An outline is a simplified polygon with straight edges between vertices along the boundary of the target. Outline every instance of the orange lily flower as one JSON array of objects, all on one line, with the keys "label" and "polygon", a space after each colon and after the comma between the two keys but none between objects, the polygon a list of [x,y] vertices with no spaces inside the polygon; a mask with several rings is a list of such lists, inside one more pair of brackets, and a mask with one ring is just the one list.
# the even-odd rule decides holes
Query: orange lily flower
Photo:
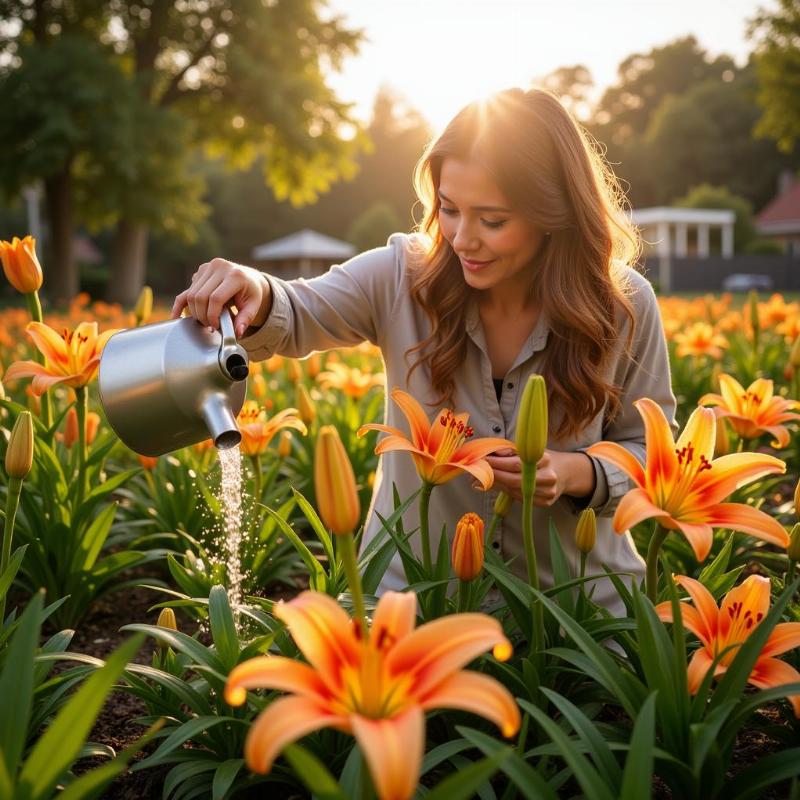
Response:
[{"label": "orange lily flower", "polygon": [[108,340],[117,330],[113,329],[98,334],[97,322],[82,322],[73,331],[65,327],[61,334],[46,324],[33,321],[27,324],[26,330],[39,351],[46,357],[45,365],[32,361],[19,361],[12,364],[6,372],[5,379],[33,377],[32,388],[35,395],[40,396],[54,385],[62,383],[74,388],[84,387],[96,377],[103,348]]},{"label": "orange lily flower", "polygon": [[246,401],[243,406],[237,418],[237,423],[242,436],[240,447],[243,454],[250,456],[259,455],[265,452],[274,435],[281,429],[292,428],[299,431],[304,435],[307,431],[306,426],[297,416],[297,409],[291,408],[285,409],[268,420],[266,413],[255,401]]},{"label": "orange lily flower", "polygon": [[35,247],[36,243],[34,238],[28,235],[21,240],[14,236],[12,242],[0,241],[0,258],[5,275],[8,280],[17,291],[26,294],[38,291],[41,287],[43,280],[43,273],[36,254]]},{"label": "orange lily flower", "polygon": [[766,432],[775,437],[772,446],[778,448],[786,447],[790,440],[789,431],[783,423],[800,419],[800,414],[792,412],[800,406],[800,402],[773,395],[773,380],[757,379],[746,390],[735,378],[726,374],[720,374],[719,379],[721,394],[709,393],[700,398],[699,405],[715,405],[714,413],[719,417],[728,418],[732,427],[741,438],[755,438]]},{"label": "orange lily flower", "polygon": [[711,409],[699,407],[694,410],[676,444],[662,408],[650,398],[642,398],[634,403],[644,420],[646,441],[646,467],[642,466],[630,451],[613,442],[600,442],[588,448],[588,453],[611,462],[628,474],[636,486],[621,499],[612,526],[620,534],[643,520],[655,517],[664,528],[681,531],[689,541],[699,562],[704,561],[711,547],[714,527],[722,527],[745,532],[785,548],[789,541],[788,533],[776,520],[758,509],[742,504],[720,502],[737,488],[764,475],[785,472],[786,464],[775,457],[758,453],[736,453],[713,459],[716,436],[716,417]]},{"label": "orange lily flower", "polygon": [[[682,623],[700,639],[702,646],[695,651],[688,666],[688,688],[692,694],[696,693],[716,657],[730,647],[721,657],[714,670],[715,678],[725,673],[742,645],[768,612],[770,601],[770,580],[764,576],[751,575],[744,582],[726,594],[719,609],[707,588],[697,580],[684,576],[675,576],[675,580],[688,592],[695,605],[681,604]],[[788,664],[774,657],[800,645],[800,622],[778,623],[772,630],[747,682],[761,689],[800,681],[800,672]],[[665,622],[673,622],[671,602],[662,602],[656,608],[657,615]],[[800,718],[800,695],[789,695],[796,717]]]},{"label": "orange lily flower", "polygon": [[697,356],[706,356],[719,360],[723,354],[722,349],[728,346],[726,338],[717,333],[711,325],[703,322],[696,322],[686,330],[675,334],[673,338],[677,345],[676,356],[683,357],[688,355]]},{"label": "orange lily flower", "polygon": [[342,391],[346,396],[356,399],[363,397],[370,389],[376,386],[382,386],[384,382],[384,377],[382,373],[376,374],[365,372],[357,368],[349,367],[342,363],[335,362],[329,364],[327,370],[317,375],[317,380],[324,389],[334,388]]},{"label": "orange lily flower", "polygon": [[514,443],[502,438],[482,438],[467,442],[473,434],[473,429],[467,425],[469,415],[465,413],[454,414],[450,409],[442,409],[431,424],[420,404],[409,394],[395,387],[391,393],[392,399],[398,404],[408,420],[411,431],[411,439],[407,438],[400,430],[391,426],[375,423],[360,426],[357,436],[362,437],[368,430],[376,430],[391,434],[378,443],[375,450],[376,454],[399,450],[410,451],[421,480],[434,485],[442,484],[455,477],[462,471],[468,472],[481,482],[484,490],[491,488],[494,477],[492,469],[485,460],[485,456],[501,448],[516,448]]},{"label": "orange lily flower", "polygon": [[417,788],[425,741],[425,711],[435,708],[453,708],[480,714],[497,724],[506,738],[515,735],[520,725],[520,712],[509,691],[493,678],[461,668],[491,648],[500,661],[509,658],[512,649],[497,620],[483,614],[461,614],[440,618],[415,630],[416,596],[412,593],[385,592],[376,606],[368,637],[364,637],[359,622],[351,619],[331,597],[307,590],[289,603],[279,602],[273,614],[285,623],[309,664],[280,656],[261,656],[242,663],[230,673],[225,690],[225,701],[236,707],[246,702],[246,690],[259,687],[291,692],[290,696],[274,700],[253,724],[245,743],[245,759],[254,772],[267,773],[283,747],[318,729],[331,727],[354,735],[365,756],[379,797],[385,800],[408,800]]}]

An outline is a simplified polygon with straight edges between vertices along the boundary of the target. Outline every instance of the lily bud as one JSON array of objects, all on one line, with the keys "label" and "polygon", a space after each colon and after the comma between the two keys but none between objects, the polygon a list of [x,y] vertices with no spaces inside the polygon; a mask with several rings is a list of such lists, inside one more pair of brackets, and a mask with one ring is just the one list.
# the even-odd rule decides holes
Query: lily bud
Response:
[{"label": "lily bud", "polygon": [[787,551],[788,558],[792,561],[796,562],[800,561],[800,523],[796,523],[793,527],[790,536],[790,542]]},{"label": "lily bud", "polygon": [[64,424],[63,443],[69,450],[78,440],[79,433],[77,412],[74,406],[71,406],[67,412]]},{"label": "lily bud", "polygon": [[88,412],[86,418],[86,439],[87,445],[91,445],[94,441],[98,432],[100,423],[100,416],[94,412]]},{"label": "lily bud", "polygon": [[302,367],[297,359],[288,359],[286,366],[287,378],[293,383],[298,383],[302,378]]},{"label": "lily bud", "polygon": [[314,481],[318,510],[323,523],[335,534],[341,535],[351,533],[356,529],[360,520],[360,506],[353,468],[335,426],[327,425],[320,429],[316,445],[314,465]]},{"label": "lily bud", "polygon": [[507,492],[500,492],[495,501],[493,511],[494,515],[504,518],[507,514],[511,507],[513,499]]},{"label": "lily bud", "polygon": [[594,509],[588,508],[583,510],[579,516],[576,528],[576,545],[579,551],[584,554],[589,554],[595,545],[596,537],[596,517]]},{"label": "lily bud", "polygon": [[143,468],[150,471],[154,470],[158,462],[158,458],[137,454],[138,459],[140,463]]},{"label": "lily bud", "polygon": [[286,458],[291,452],[291,444],[292,438],[291,434],[288,430],[284,430],[280,433],[278,448],[278,454],[280,458]]},{"label": "lily bud", "polygon": [[748,297],[750,320],[754,333],[757,333],[760,327],[760,323],[758,309],[758,293],[754,290],[750,290]]},{"label": "lily bud", "polygon": [[166,607],[161,610],[156,624],[160,627],[177,631],[178,630],[176,618],[173,608]]},{"label": "lily bud", "polygon": [[548,408],[546,386],[544,379],[541,375],[535,374],[529,377],[524,390],[517,419],[516,432],[516,447],[519,457],[524,463],[535,464],[541,459],[547,444],[548,432]]},{"label": "lily bud", "polygon": [[12,242],[0,241],[0,257],[6,278],[17,291],[26,294],[38,291],[41,287],[43,280],[43,274],[35,250],[35,239],[29,235],[20,240],[15,236]]},{"label": "lily bud", "polygon": [[795,489],[794,496],[795,513],[800,519],[800,479],[797,484]]},{"label": "lily bud", "polygon": [[145,285],[140,292],[134,311],[137,326],[147,323],[152,313],[153,303],[153,292],[150,286]]},{"label": "lily bud", "polygon": [[23,479],[29,472],[32,466],[34,441],[32,417],[30,412],[24,411],[19,414],[12,429],[5,457],[5,469],[9,478],[16,479]]},{"label": "lily bud", "polygon": [[484,522],[476,513],[468,512],[462,516],[457,525],[451,553],[451,562],[454,574],[462,581],[471,581],[479,575],[483,567],[484,559]]},{"label": "lily bud", "polygon": [[322,362],[320,353],[315,351],[305,360],[306,372],[309,378],[315,379],[320,372],[322,367]]},{"label": "lily bud", "polygon": [[795,368],[800,367],[800,335],[798,335],[793,344],[790,353],[789,363]]},{"label": "lily bud", "polygon": [[301,419],[308,427],[312,424],[316,416],[316,407],[305,385],[298,383],[296,387],[296,405]]}]

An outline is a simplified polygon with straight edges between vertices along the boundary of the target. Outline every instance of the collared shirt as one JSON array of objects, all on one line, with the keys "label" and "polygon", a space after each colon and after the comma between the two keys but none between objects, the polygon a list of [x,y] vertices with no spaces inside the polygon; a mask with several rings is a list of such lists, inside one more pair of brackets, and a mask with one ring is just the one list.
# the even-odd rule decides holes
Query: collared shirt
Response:
[{"label": "collared shirt", "polygon": [[[406,352],[429,335],[430,323],[422,308],[412,300],[407,262],[414,239],[404,234],[393,234],[387,246],[365,252],[315,278],[286,281],[268,276],[273,295],[272,311],[263,327],[240,340],[253,359],[260,360],[275,354],[301,358],[317,351],[369,341],[382,349],[388,390],[398,386],[416,398],[433,418],[435,397],[426,366],[419,366],[409,378]],[[617,441],[644,464],[645,438],[643,421],[632,403],[645,395],[660,404],[674,431],[675,398],[671,389],[668,355],[657,302],[650,283],[635,270],[629,269],[630,298],[637,323],[630,353],[626,355],[627,321],[621,328],[606,377],[622,389],[620,412],[609,422],[601,412],[575,436],[557,440],[551,435],[548,448],[561,451],[579,451],[601,440]],[[503,437],[513,440],[522,390],[529,375],[539,371],[551,328],[545,310],[504,378],[502,394],[498,402],[478,303],[471,302],[466,313],[467,351],[463,365],[455,373],[454,411],[467,412],[476,437]],[[567,558],[577,567],[580,555],[575,545],[576,516],[583,507],[594,507],[597,517],[596,546],[588,557],[586,574],[603,574],[603,563],[614,572],[629,573],[640,580],[645,567],[628,533],[617,535],[612,528],[612,516],[621,498],[631,487],[627,475],[610,463],[592,457],[596,480],[594,494],[580,502],[563,495],[550,508],[534,508],[534,535],[541,586],[548,588],[553,582],[548,530],[554,523]],[[433,489],[429,509],[431,542],[434,554],[443,529],[452,538],[458,519],[468,510],[480,514],[488,526],[498,492],[473,489],[474,479],[466,473]],[[392,486],[404,500],[421,486],[408,452],[389,452],[380,458],[363,540],[366,544],[382,530],[375,512],[386,518],[394,510]],[[495,547],[519,577],[527,578],[522,538],[521,504],[516,501],[497,531]],[[596,581],[593,599],[618,615],[624,610],[616,590],[607,578]],[[380,588],[400,590],[407,585],[400,558],[394,558]],[[407,432],[408,421],[386,394],[385,423]],[[411,531],[420,525],[416,500],[404,515],[404,530]],[[418,535],[409,540],[415,552],[420,553]],[[551,427],[558,419],[559,409],[550,409]]]}]

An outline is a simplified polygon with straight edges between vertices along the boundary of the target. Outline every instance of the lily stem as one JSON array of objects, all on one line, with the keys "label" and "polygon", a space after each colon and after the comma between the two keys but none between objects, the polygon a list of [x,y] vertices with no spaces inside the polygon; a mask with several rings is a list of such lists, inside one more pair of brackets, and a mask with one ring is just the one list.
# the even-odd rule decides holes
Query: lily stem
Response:
[{"label": "lily stem", "polygon": [[257,454],[252,457],[252,463],[254,475],[254,496],[257,503],[261,503],[262,485],[262,479],[261,458],[259,454]]},{"label": "lily stem", "polygon": [[661,546],[669,531],[657,522],[655,528],[649,543],[646,561],[646,594],[653,604],[657,602],[658,586],[658,559]]},{"label": "lily stem", "polygon": [[76,388],[76,409],[78,425],[78,445],[79,449],[78,468],[78,480],[76,509],[82,505],[85,495],[85,473],[87,457],[86,425],[88,409],[88,393],[86,385]]},{"label": "lily stem", "polygon": [[[10,478],[8,484],[2,546],[0,553],[0,578],[4,575],[10,561],[14,524],[22,486],[22,478]],[[2,629],[5,615],[5,603],[6,597],[4,593],[0,597],[0,629]]]},{"label": "lily stem", "polygon": [[[31,320],[41,323],[43,322],[43,316],[41,304],[37,291],[24,294],[26,299]],[[49,431],[52,424],[52,408],[50,395],[45,391],[41,397],[41,419]],[[45,356],[37,350],[35,356],[37,361],[43,365],[47,362]]]},{"label": "lily stem", "polygon": [[[536,484],[536,463],[522,462],[522,482],[523,504],[522,512],[523,530],[523,541],[526,559],[529,583],[532,588],[539,590],[538,568],[534,542],[533,521],[533,501]],[[538,599],[533,599],[531,603],[531,622],[532,626],[530,642],[532,656],[543,649],[543,609]]]},{"label": "lily stem", "polygon": [[427,482],[423,482],[419,503],[420,525],[420,532],[422,549],[423,565],[426,572],[426,577],[430,577],[432,570],[432,560],[429,530],[429,506],[430,496],[435,484]]},{"label": "lily stem", "polygon": [[353,533],[348,533],[338,537],[337,541],[340,546],[340,552],[353,604],[356,619],[359,621],[365,641],[368,639],[369,633],[367,622],[363,591],[357,563],[357,557]]},{"label": "lily stem", "polygon": [[485,543],[491,543],[494,539],[495,534],[498,526],[503,517],[497,514],[493,514],[486,535]]}]

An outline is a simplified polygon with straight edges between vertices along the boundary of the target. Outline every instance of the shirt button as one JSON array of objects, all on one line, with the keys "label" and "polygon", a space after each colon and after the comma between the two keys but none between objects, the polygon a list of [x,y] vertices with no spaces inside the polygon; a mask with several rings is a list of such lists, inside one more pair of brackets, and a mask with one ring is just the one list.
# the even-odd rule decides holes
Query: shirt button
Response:
[{"label": "shirt button", "polygon": [[499,541],[493,541],[492,544],[493,549],[498,550],[500,549],[500,545]]},{"label": "shirt button", "polygon": [[506,386],[509,389],[513,389],[514,387],[514,383],[512,382],[508,382]]},{"label": "shirt button", "polygon": [[494,433],[499,434],[501,431],[502,430],[500,425],[494,425],[492,429]]}]

